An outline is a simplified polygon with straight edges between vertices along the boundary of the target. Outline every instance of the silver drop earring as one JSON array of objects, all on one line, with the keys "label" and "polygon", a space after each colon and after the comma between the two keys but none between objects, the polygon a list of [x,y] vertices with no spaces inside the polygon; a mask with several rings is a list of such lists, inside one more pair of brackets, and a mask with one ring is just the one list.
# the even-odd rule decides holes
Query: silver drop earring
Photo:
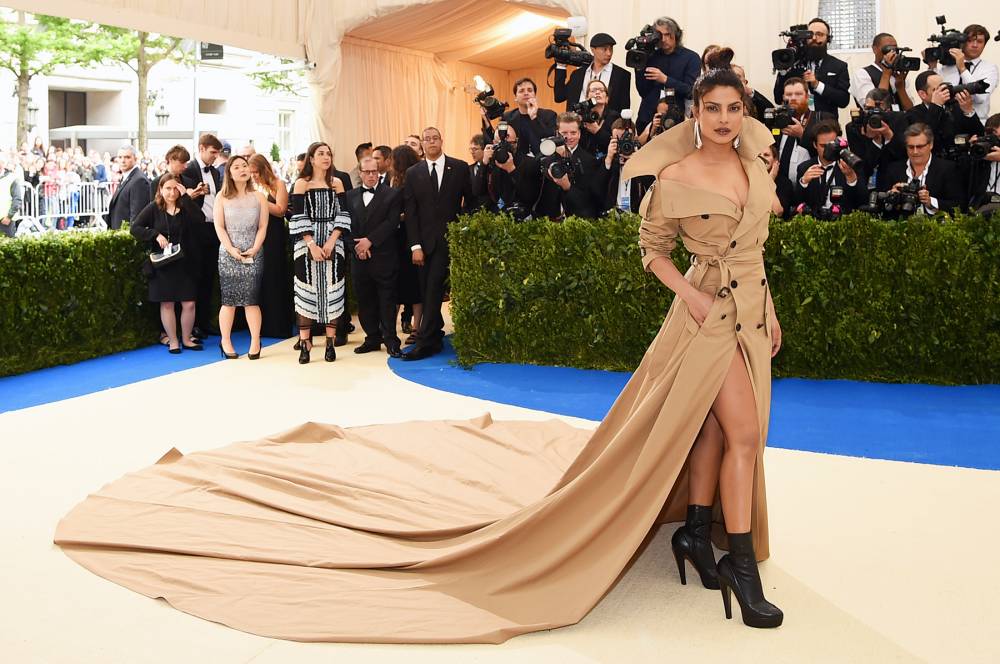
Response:
[{"label": "silver drop earring", "polygon": [[740,145],[740,134],[739,136],[738,134],[733,143],[733,148],[738,150],[738,149]]},{"label": "silver drop earring", "polygon": [[694,144],[697,149],[701,149],[703,144],[700,129],[700,125],[697,119],[694,123]]}]

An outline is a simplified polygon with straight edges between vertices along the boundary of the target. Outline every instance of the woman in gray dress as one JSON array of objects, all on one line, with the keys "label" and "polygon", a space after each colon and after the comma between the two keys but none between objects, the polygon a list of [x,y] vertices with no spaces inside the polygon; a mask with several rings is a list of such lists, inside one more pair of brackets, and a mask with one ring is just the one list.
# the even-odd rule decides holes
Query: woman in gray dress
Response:
[{"label": "woman in gray dress", "polygon": [[232,344],[231,333],[237,307],[243,307],[251,336],[249,359],[256,360],[260,354],[261,309],[258,305],[263,267],[263,255],[261,251],[266,234],[268,218],[268,204],[263,193],[255,191],[251,179],[251,169],[246,158],[234,155],[227,161],[222,189],[214,202],[214,222],[220,242],[218,265],[221,294],[219,321],[222,338],[219,350],[226,359],[234,359],[238,357]]}]

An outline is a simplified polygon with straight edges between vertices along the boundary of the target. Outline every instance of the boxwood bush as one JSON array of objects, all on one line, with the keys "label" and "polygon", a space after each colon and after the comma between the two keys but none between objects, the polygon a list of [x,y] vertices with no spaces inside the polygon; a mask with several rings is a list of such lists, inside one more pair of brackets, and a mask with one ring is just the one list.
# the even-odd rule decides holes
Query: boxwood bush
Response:
[{"label": "boxwood bush", "polygon": [[[915,217],[904,221],[885,221],[857,212],[832,223],[807,217],[772,222],[764,257],[785,343],[774,364],[775,375],[899,382],[924,382],[948,384],[1000,382],[1000,216]],[[625,214],[598,220],[569,219],[561,224],[539,221],[517,223],[503,216],[481,213],[460,219],[450,227],[452,311],[456,331],[454,341],[460,363],[496,362],[527,363],[632,371],[661,325],[672,298],[669,291],[641,268],[637,243],[639,217]],[[673,257],[682,271],[688,267],[688,256],[680,243]]]}]

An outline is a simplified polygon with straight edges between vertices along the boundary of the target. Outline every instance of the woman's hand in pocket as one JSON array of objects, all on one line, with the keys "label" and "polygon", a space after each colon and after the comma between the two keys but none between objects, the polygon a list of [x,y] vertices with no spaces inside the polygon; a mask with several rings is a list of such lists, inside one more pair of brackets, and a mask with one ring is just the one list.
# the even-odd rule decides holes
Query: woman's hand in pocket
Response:
[{"label": "woman's hand in pocket", "polygon": [[698,323],[699,327],[704,324],[710,309],[714,301],[714,296],[699,290],[695,290],[685,301],[689,312],[693,319]]}]

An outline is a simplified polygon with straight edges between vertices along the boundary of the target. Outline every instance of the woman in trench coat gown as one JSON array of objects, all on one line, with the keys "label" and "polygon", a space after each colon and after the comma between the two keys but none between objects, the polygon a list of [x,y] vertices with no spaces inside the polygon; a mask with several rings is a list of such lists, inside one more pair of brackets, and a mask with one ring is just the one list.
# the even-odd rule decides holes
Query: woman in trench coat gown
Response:
[{"label": "woman in trench coat gown", "polygon": [[[261,635],[307,641],[439,643],[503,641],[518,634],[577,623],[600,600],[657,522],[689,520],[679,531],[701,548],[681,544],[680,560],[700,561],[711,526],[690,519],[692,452],[737,357],[752,389],[756,425],[744,516],[750,528],[738,542],[726,541],[723,504],[713,495],[703,507],[712,515],[716,543],[732,550],[708,580],[723,578],[723,591],[734,590],[744,612],[773,626],[781,612],[746,590],[757,579],[755,562],[769,555],[763,460],[768,423],[773,325],[762,258],[774,186],[758,156],[773,140],[762,124],[744,118],[736,155],[749,183],[742,207],[729,197],[677,181],[659,181],[644,199],[640,246],[643,264],[659,271],[678,234],[697,259],[684,280],[712,297],[701,323],[678,296],[654,341],[604,421],[592,432],[560,422],[494,422],[488,415],[468,421],[430,421],[349,428],[311,423],[260,440],[187,455],[171,449],[157,464],[112,482],[80,503],[58,524],[54,539],[72,559],[99,575],[192,614]],[[657,174],[695,152],[694,122],[689,120],[654,138],[627,163],[626,176]]]}]

